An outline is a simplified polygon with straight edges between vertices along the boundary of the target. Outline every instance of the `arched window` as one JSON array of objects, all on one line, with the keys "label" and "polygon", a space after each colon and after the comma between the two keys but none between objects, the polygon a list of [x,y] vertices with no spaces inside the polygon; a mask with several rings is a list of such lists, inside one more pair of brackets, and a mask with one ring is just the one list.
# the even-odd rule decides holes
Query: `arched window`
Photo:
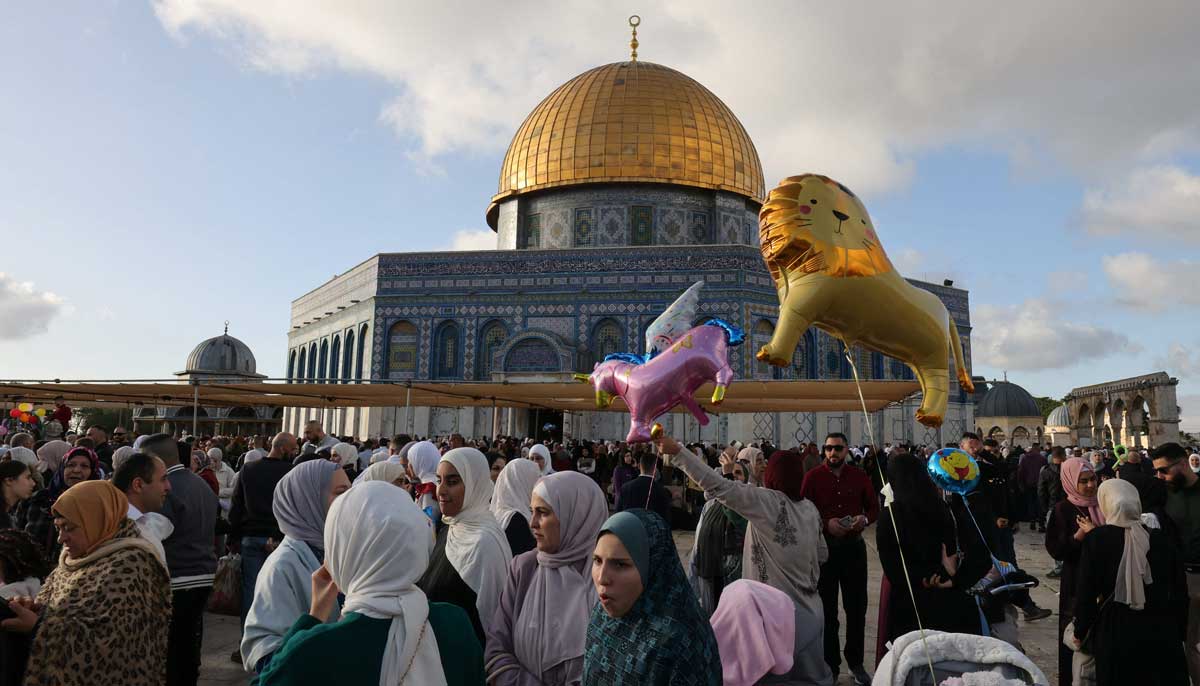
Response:
[{"label": "arched window", "polygon": [[815,379],[821,375],[816,362],[816,341],[813,331],[809,328],[801,338],[793,355],[792,364],[793,377],[797,379]]},{"label": "arched window", "polygon": [[292,350],[289,354],[288,358],[287,373],[286,379],[290,382],[294,379],[296,360],[297,362],[297,355],[295,350]]},{"label": "arched window", "polygon": [[350,330],[346,334],[344,354],[344,358],[342,364],[342,376],[347,379],[351,379],[351,375],[355,338],[354,330]]},{"label": "arched window", "polygon": [[[770,343],[772,337],[774,332],[774,324],[768,320],[764,319],[760,319],[755,323],[752,335],[752,351],[757,352],[761,347]],[[772,377],[771,365],[766,362],[756,360],[754,364],[754,378],[766,379]]]},{"label": "arched window", "polygon": [[594,328],[592,334],[592,348],[595,352],[596,362],[602,362],[607,355],[618,352],[622,352],[626,346],[624,340],[624,329],[618,322],[610,318],[606,318],[598,323]]},{"label": "arched window", "polygon": [[825,354],[826,378],[847,380],[853,378],[853,373],[849,362],[846,358],[844,344],[839,340],[834,339],[829,341],[829,346]]},{"label": "arched window", "polygon": [[365,351],[365,347],[367,339],[368,329],[368,324],[363,324],[359,332],[358,339],[358,344],[355,363],[355,378],[359,380],[363,379]]},{"label": "arched window", "polygon": [[[416,374],[418,361],[418,328],[409,321],[398,321],[389,328],[388,341],[388,378],[395,379],[405,379],[414,378]],[[360,347],[365,337],[360,341]]]},{"label": "arched window", "polygon": [[328,381],[328,356],[329,348],[328,341],[323,340],[320,345],[320,354],[316,380],[323,383]]},{"label": "arched window", "polygon": [[335,336],[332,342],[329,365],[329,375],[328,379],[336,381],[342,376],[339,366],[341,359],[341,341],[340,336]]},{"label": "arched window", "polygon": [[303,383],[305,379],[306,364],[307,358],[307,353],[305,348],[301,348],[299,353],[298,364],[296,371],[295,378]]},{"label": "arched window", "polygon": [[311,383],[314,382],[319,378],[317,374],[318,355],[317,342],[312,342],[309,347],[309,356],[306,380]]},{"label": "arched window", "polygon": [[477,378],[481,380],[489,380],[493,369],[494,357],[504,344],[508,335],[507,329],[503,323],[497,320],[493,320],[485,325],[480,336],[480,341],[477,353]]},{"label": "arched window", "polygon": [[434,379],[447,379],[462,378],[462,369],[461,365],[462,357],[459,328],[455,322],[446,321],[439,327],[434,337]]}]

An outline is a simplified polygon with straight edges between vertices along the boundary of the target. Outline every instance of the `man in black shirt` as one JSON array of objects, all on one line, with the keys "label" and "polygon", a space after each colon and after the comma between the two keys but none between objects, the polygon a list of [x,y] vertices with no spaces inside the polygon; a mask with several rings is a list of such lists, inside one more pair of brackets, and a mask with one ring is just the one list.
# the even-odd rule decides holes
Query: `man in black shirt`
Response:
[{"label": "man in black shirt", "polygon": [[642,508],[658,513],[669,526],[671,522],[671,496],[667,490],[655,477],[657,458],[655,453],[648,451],[641,454],[639,463],[640,475],[623,486],[620,492],[621,510]]}]

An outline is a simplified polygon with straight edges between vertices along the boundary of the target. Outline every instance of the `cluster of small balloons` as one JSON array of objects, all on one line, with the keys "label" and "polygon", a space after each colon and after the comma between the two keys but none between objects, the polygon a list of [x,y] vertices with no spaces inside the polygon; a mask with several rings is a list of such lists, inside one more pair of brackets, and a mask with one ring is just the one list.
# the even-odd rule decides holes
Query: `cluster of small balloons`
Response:
[{"label": "cluster of small balloons", "polygon": [[17,408],[10,410],[9,415],[12,418],[26,424],[37,424],[43,419],[46,413],[46,409],[40,408],[34,409],[31,403],[20,403]]}]

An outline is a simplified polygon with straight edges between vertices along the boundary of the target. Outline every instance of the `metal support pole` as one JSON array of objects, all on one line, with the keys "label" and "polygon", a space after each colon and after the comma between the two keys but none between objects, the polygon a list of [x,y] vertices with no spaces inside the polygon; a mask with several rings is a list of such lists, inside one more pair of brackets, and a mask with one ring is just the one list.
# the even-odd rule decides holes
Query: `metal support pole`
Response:
[{"label": "metal support pole", "polygon": [[492,422],[491,440],[494,441],[499,434],[500,428],[500,416],[495,398],[492,397],[493,403],[492,407],[493,411]]},{"label": "metal support pole", "polygon": [[199,407],[198,403],[199,389],[199,383],[197,380],[194,384],[193,409],[192,436],[198,436],[198,411]]},{"label": "metal support pole", "polygon": [[414,433],[413,426],[413,421],[411,403],[411,383],[409,383],[407,387],[406,396],[406,402],[405,406],[406,412],[406,426],[407,432],[410,436]]}]

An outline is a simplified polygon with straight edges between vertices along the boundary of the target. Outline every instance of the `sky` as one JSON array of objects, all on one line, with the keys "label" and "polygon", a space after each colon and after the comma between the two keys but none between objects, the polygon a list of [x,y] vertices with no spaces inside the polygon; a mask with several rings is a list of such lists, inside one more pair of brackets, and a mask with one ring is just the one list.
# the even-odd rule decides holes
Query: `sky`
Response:
[{"label": "sky", "polygon": [[397,2],[392,0],[100,0],[67,4],[25,3],[0,21],[0,299],[0,379],[160,379],[180,370],[191,347],[224,327],[255,350],[260,373],[283,375],[290,301],[378,252],[492,248],[495,238],[483,219],[505,149],[526,114],[557,85],[594,66],[628,58],[628,14],[641,15],[639,59],[671,66],[702,82],[737,113],[760,152],[768,186],[793,173],[818,172],[834,176],[863,196],[886,249],[905,275],[970,289],[974,373],[1015,381],[1036,395],[1062,397],[1074,387],[1164,370],[1177,377],[1184,429],[1200,430],[1200,44],[1200,3],[1087,1],[987,3],[682,2],[594,3]]}]

